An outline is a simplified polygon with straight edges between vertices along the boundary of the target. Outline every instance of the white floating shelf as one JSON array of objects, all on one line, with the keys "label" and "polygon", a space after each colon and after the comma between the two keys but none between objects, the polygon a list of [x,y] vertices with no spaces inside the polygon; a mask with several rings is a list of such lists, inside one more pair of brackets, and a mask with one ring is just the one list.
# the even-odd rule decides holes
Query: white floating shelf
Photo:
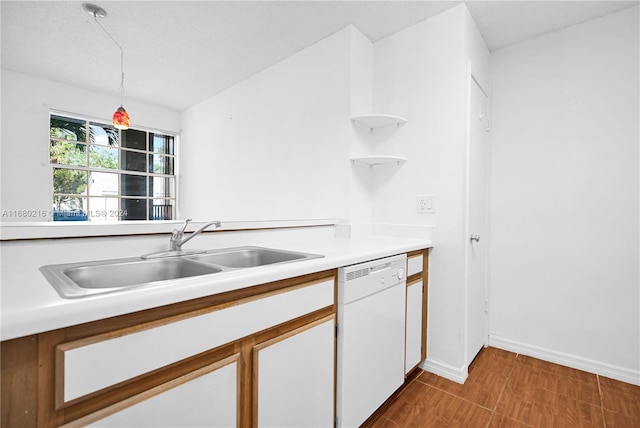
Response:
[{"label": "white floating shelf", "polygon": [[396,156],[375,155],[377,156],[370,156],[350,158],[354,165],[366,167],[377,168],[394,165],[394,164],[399,165],[407,161],[407,158]]},{"label": "white floating shelf", "polygon": [[371,114],[362,116],[352,117],[351,119],[355,124],[368,129],[372,132],[377,129],[385,128],[394,126],[398,127],[407,122],[407,120],[401,117],[392,115],[380,114]]}]

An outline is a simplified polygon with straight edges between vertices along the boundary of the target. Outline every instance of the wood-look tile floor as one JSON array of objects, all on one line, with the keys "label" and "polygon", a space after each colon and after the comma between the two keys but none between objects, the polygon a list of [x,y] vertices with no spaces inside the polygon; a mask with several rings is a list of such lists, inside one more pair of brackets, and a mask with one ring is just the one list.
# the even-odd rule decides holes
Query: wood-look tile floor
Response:
[{"label": "wood-look tile floor", "polygon": [[640,387],[491,347],[482,350],[470,366],[468,380],[462,385],[420,370],[409,379],[363,426],[369,428],[457,427],[471,428],[540,427],[607,427],[640,428]]}]

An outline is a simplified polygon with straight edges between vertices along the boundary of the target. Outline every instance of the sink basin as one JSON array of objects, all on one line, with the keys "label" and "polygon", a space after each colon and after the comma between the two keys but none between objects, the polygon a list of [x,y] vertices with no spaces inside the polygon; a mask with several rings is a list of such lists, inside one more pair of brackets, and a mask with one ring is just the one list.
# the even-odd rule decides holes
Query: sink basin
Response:
[{"label": "sink basin", "polygon": [[189,258],[200,262],[213,264],[231,268],[248,268],[307,259],[322,257],[321,255],[281,250],[259,247],[238,247],[229,249],[217,250],[210,250],[198,255],[189,257]]},{"label": "sink basin", "polygon": [[131,259],[107,260],[103,261],[44,266],[39,269],[63,297],[71,298],[103,293],[150,284],[156,282],[210,274],[223,271],[216,266],[202,264],[183,258],[171,258],[151,260],[142,260],[138,258]]},{"label": "sink basin", "polygon": [[258,247],[247,246],[205,251],[197,254],[187,251],[181,253],[168,251],[156,254],[158,258],[135,258],[108,260],[43,266],[39,269],[61,296],[67,298],[74,298],[112,292],[155,284],[165,281],[235,270],[323,257],[321,255]]}]

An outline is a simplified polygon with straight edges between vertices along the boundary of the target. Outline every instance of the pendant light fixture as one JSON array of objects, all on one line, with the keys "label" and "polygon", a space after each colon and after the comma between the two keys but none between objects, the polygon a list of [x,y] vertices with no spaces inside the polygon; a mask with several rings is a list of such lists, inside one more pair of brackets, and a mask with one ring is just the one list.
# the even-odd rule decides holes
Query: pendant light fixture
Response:
[{"label": "pendant light fixture", "polygon": [[129,115],[124,108],[122,104],[124,89],[124,57],[123,48],[99,22],[97,18],[105,18],[107,15],[106,11],[102,8],[94,4],[89,3],[85,3],[81,6],[86,12],[93,16],[94,20],[105,33],[116,45],[120,50],[121,79],[120,82],[120,96],[121,106],[113,113],[112,123],[115,128],[125,130],[129,128],[130,123],[130,119]]}]

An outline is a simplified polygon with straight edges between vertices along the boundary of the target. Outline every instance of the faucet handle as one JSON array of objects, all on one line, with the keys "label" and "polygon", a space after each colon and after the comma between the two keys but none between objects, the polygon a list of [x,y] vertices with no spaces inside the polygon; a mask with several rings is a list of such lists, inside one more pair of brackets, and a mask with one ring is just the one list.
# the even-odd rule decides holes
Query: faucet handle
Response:
[{"label": "faucet handle", "polygon": [[192,218],[191,220],[190,218],[185,220],[185,223],[181,231],[180,232],[182,235],[186,229],[188,225],[188,223],[192,221]]},{"label": "faucet handle", "polygon": [[175,229],[173,230],[172,234],[172,238],[175,239],[180,239],[183,235],[188,225],[188,223],[192,221],[192,219],[186,219],[184,225],[183,225],[181,230]]}]

